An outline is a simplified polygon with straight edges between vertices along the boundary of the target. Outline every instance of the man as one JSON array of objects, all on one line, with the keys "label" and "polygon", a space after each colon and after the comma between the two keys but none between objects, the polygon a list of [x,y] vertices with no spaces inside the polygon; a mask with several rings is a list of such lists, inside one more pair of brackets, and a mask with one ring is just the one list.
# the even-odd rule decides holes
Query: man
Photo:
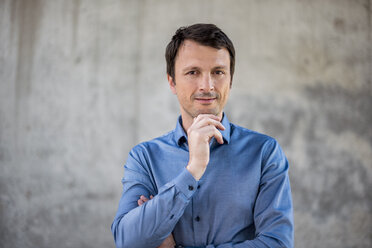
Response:
[{"label": "man", "polygon": [[167,76],[170,88],[178,98],[181,114],[174,130],[156,139],[142,143],[133,148],[124,167],[123,192],[117,213],[111,228],[117,247],[188,247],[293,247],[293,223],[291,194],[288,173],[288,162],[277,142],[272,138],[229,123],[223,109],[228,99],[234,71],[235,51],[232,42],[219,28],[211,24],[197,24],[177,30],[166,50]]}]

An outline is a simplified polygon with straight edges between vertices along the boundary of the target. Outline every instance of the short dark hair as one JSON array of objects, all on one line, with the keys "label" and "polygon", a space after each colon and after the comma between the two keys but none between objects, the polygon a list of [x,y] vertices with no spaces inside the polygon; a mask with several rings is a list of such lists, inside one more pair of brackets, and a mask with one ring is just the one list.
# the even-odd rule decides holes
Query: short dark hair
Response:
[{"label": "short dark hair", "polygon": [[175,81],[175,62],[176,58],[179,48],[185,40],[191,40],[201,44],[201,45],[208,46],[218,49],[225,48],[228,50],[230,57],[230,66],[231,82],[233,77],[235,65],[235,50],[232,42],[225,33],[214,24],[204,24],[200,23],[189,26],[182,27],[177,30],[169,44],[167,45],[165,55],[167,66],[167,74],[171,76]]}]

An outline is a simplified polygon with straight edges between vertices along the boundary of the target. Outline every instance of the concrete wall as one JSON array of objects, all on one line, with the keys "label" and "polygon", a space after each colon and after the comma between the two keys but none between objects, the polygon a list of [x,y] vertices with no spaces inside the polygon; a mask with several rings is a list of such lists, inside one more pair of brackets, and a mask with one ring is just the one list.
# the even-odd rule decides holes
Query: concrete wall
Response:
[{"label": "concrete wall", "polygon": [[372,216],[371,212],[372,198],[372,75],[371,0],[291,0],[189,1],[89,0],[0,0],[0,247],[54,247],[58,248],[113,247],[110,227],[121,192],[122,167],[131,147],[141,141],[150,139],[174,128],[179,111],[176,99],[168,88],[165,75],[164,49],[177,27],[198,22],[216,23],[228,34],[235,44],[237,52],[237,65],[231,97],[226,112],[230,120],[245,127],[266,133],[277,138],[289,158],[295,211],[296,247],[371,247]]}]

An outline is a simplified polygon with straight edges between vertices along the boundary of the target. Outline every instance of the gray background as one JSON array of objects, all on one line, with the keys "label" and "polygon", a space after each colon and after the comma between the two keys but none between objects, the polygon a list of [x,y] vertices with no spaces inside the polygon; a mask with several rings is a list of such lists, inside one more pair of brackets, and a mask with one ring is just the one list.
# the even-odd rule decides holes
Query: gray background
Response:
[{"label": "gray background", "polygon": [[131,148],[137,143],[160,135],[174,128],[179,111],[176,98],[168,88],[165,71],[164,49],[177,27],[199,22],[216,23],[231,37],[237,49],[236,72],[230,99],[225,111],[231,121],[245,127],[271,135],[279,141],[288,157],[291,167],[290,173],[295,211],[295,247],[372,247],[371,187],[372,177],[372,75],[371,0],[322,0],[182,1],[162,0],[158,1],[24,0],[0,0],[0,247],[113,247],[110,225],[115,213],[121,192],[122,167]]}]

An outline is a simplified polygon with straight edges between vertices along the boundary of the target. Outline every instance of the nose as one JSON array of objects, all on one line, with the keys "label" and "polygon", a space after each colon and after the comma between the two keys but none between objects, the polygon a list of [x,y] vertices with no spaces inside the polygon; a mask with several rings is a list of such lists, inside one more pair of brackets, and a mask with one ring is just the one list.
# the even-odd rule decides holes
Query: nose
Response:
[{"label": "nose", "polygon": [[205,74],[202,78],[200,83],[199,84],[199,90],[202,91],[207,91],[205,92],[213,91],[214,89],[214,82],[212,76],[209,74]]}]

